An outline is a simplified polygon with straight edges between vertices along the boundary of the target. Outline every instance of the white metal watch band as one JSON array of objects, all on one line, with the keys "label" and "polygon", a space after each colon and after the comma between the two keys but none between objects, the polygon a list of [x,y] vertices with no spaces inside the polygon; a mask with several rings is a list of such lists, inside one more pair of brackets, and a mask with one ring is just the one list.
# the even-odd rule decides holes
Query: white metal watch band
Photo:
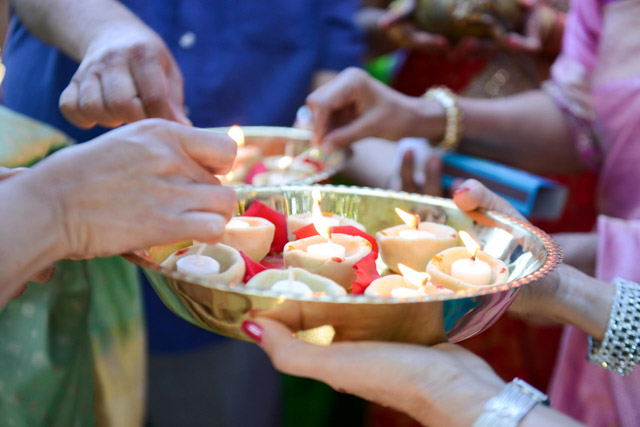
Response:
[{"label": "white metal watch band", "polygon": [[516,378],[505,386],[498,395],[488,401],[484,407],[484,411],[474,423],[472,427],[516,427],[524,417],[536,404],[546,402],[548,397],[543,393],[528,384],[519,378]]}]

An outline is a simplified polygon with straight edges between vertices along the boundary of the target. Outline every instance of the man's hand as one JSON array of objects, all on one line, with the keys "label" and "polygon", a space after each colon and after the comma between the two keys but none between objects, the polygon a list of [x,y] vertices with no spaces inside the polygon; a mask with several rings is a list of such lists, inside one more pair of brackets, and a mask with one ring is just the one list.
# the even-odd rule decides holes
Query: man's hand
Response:
[{"label": "man's hand", "polygon": [[60,97],[60,108],[64,116],[73,124],[82,128],[90,128],[97,125],[111,128],[147,118],[163,118],[185,124],[191,124],[184,114],[183,103],[183,82],[181,74],[173,57],[160,37],[142,24],[123,23],[107,26],[92,39],[77,71],[69,84]]}]

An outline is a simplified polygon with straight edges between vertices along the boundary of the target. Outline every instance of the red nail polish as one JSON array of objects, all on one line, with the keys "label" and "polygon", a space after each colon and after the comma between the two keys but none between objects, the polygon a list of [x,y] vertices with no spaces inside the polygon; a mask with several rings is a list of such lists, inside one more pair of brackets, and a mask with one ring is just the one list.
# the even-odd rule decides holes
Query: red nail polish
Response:
[{"label": "red nail polish", "polygon": [[262,342],[263,334],[263,329],[257,323],[250,321],[244,321],[241,327],[245,334],[255,341],[259,344]]},{"label": "red nail polish", "polygon": [[466,187],[463,187],[458,189],[454,192],[454,196],[457,195],[459,195],[467,192],[470,191],[470,188]]}]

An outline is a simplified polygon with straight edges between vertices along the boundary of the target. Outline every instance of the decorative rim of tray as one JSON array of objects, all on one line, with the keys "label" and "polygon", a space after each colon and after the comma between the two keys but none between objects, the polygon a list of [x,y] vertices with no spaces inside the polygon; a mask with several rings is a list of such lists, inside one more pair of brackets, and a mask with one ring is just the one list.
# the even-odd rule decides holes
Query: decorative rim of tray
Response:
[{"label": "decorative rim of tray", "polygon": [[[303,301],[357,304],[390,304],[453,300],[475,297],[498,293],[519,288],[524,285],[534,282],[553,272],[562,263],[563,255],[560,245],[549,235],[540,229],[518,218],[495,211],[477,211],[472,214],[477,217],[523,229],[527,233],[540,241],[546,251],[547,255],[542,265],[533,272],[522,277],[504,284],[488,286],[477,290],[456,291],[455,295],[427,295],[411,298],[377,297],[358,295],[310,297],[296,296],[287,296],[270,290],[248,289],[241,283],[232,285],[210,282],[191,275],[186,274],[163,267],[151,261],[151,257],[147,250],[134,251],[121,255],[127,260],[141,267],[146,268],[170,277],[206,287],[251,295]],[[242,186],[237,188],[243,192],[312,190],[314,188],[354,191],[375,196],[386,196],[392,199],[399,199],[417,202],[428,200],[432,204],[458,209],[451,199],[384,189],[376,189],[368,187],[363,187],[323,185],[315,185],[309,186],[296,184],[284,186]]]}]

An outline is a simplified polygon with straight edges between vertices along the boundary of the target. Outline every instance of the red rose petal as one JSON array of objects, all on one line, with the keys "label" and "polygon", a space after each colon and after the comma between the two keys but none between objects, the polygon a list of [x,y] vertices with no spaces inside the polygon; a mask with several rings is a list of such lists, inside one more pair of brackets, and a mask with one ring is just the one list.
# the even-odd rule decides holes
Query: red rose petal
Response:
[{"label": "red rose petal", "polygon": [[356,280],[352,284],[352,293],[355,295],[362,295],[367,288],[372,282],[380,277],[375,262],[378,254],[372,252],[354,264],[353,268],[356,270]]},{"label": "red rose petal", "polygon": [[252,278],[259,273],[266,270],[271,268],[266,267],[263,265],[252,260],[248,257],[241,251],[239,251],[245,263],[245,275],[243,279],[245,284]]},{"label": "red rose petal", "polygon": [[364,238],[370,242],[372,247],[372,250],[376,255],[377,258],[378,251],[378,247],[376,239],[371,235],[353,226],[336,226],[331,228],[332,234],[345,234],[353,236],[359,236]]},{"label": "red rose petal", "polygon": [[288,241],[286,219],[285,215],[270,208],[256,200],[251,205],[242,215],[243,216],[261,217],[273,223],[275,227],[275,231],[274,238],[271,245],[270,251],[273,253],[281,253],[285,245]]},{"label": "red rose petal", "polygon": [[296,238],[296,240],[298,240],[314,236],[319,235],[314,225],[315,224],[309,224],[305,226],[304,226],[293,232]]},{"label": "red rose petal", "polygon": [[268,171],[263,162],[259,162],[249,171],[245,178],[245,182],[248,184],[253,184],[253,180],[256,175]]},{"label": "red rose petal", "polygon": [[[353,226],[335,226],[331,228],[331,234],[344,234],[352,236],[357,236],[365,238],[371,245],[373,253],[378,254],[378,246],[375,238],[367,233]],[[317,235],[319,235],[313,224],[309,224],[293,232],[297,240]]]}]

